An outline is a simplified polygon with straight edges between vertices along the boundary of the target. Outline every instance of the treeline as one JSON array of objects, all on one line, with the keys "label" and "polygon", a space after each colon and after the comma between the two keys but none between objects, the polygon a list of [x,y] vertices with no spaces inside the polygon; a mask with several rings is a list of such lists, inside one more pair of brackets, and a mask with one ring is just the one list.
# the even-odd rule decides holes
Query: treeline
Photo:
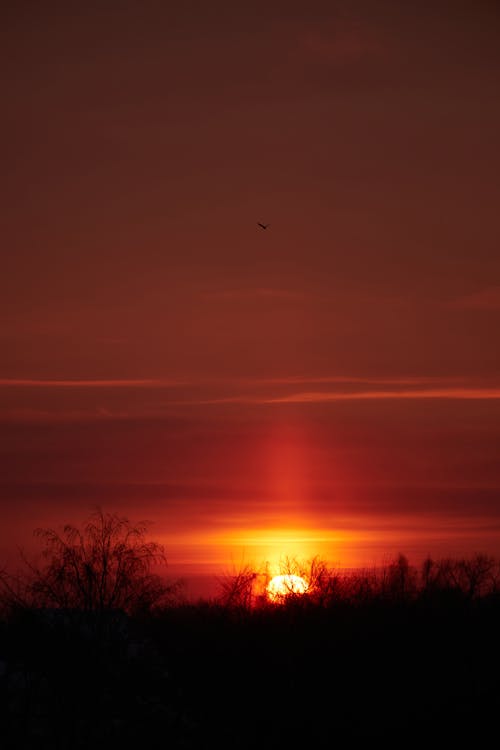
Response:
[{"label": "treeline", "polygon": [[127,520],[98,512],[81,531],[68,526],[61,532],[39,532],[44,545],[40,560],[27,564],[23,573],[2,573],[3,616],[0,620],[0,734],[2,748],[75,750],[156,746],[158,741],[175,750],[201,750],[215,748],[357,747],[376,742],[386,746],[410,747],[464,745],[486,747],[491,733],[496,731],[500,692],[498,677],[500,669],[500,598],[498,561],[481,553],[467,559],[428,561],[415,568],[403,554],[377,569],[345,572],[333,569],[318,557],[306,563],[285,559],[281,574],[302,576],[309,583],[308,594],[296,595],[292,590],[277,605],[264,596],[269,573],[248,568],[219,579],[219,592],[211,599],[187,602],[178,581],[169,582],[151,571],[162,561],[163,549],[147,542],[145,526],[132,526]]},{"label": "treeline", "polygon": [[[500,560],[480,552],[466,558],[425,559],[420,566],[411,565],[406,555],[401,553],[386,564],[371,568],[345,571],[331,567],[318,556],[307,562],[287,558],[281,563],[280,572],[285,581],[299,577],[307,582],[308,588],[305,594],[294,592],[292,585],[285,592],[281,604],[328,607],[341,603],[359,604],[374,601],[409,601],[421,598],[462,598],[470,601],[484,597],[492,597],[500,594]],[[246,609],[270,604],[265,593],[271,576],[266,572],[259,572],[247,566],[236,573],[219,579],[219,597],[215,600],[226,606]]]}]

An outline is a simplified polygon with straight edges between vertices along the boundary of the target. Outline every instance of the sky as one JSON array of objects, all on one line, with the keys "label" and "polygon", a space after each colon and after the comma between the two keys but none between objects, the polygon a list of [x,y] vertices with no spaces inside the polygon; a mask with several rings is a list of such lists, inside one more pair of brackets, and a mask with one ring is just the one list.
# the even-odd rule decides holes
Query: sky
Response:
[{"label": "sky", "polygon": [[500,198],[500,8],[487,0],[409,4],[386,0],[233,3],[91,0],[87,3],[16,0],[3,7],[0,35],[2,59],[0,349],[0,565],[12,560],[19,547],[32,551],[34,528],[83,522],[95,507],[151,522],[151,535],[164,544],[172,573],[201,574],[293,556],[320,556],[340,566],[373,565],[401,551],[417,562],[425,556],[500,555],[500,268],[498,207]]}]

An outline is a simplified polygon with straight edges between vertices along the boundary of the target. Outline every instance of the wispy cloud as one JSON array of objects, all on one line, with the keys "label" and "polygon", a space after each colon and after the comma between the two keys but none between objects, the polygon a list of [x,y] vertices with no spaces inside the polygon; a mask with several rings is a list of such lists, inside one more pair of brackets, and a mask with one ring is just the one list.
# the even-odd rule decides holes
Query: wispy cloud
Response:
[{"label": "wispy cloud", "polygon": [[188,385],[190,381],[158,378],[120,379],[40,379],[18,378],[2,378],[0,381],[0,387],[8,388],[92,388],[167,388]]},{"label": "wispy cloud", "polygon": [[70,379],[6,378],[0,379],[0,420],[10,422],[43,421],[97,421],[165,418],[174,414],[178,416],[195,407],[232,406],[271,408],[280,405],[307,405],[352,402],[450,400],[461,401],[500,400],[500,386],[499,381],[459,377],[408,376],[303,375],[292,375],[251,377],[149,378]]},{"label": "wispy cloud", "polygon": [[286,385],[346,384],[401,385],[418,385],[464,383],[464,378],[457,378],[429,376],[371,376],[345,375],[313,375],[293,374],[278,376],[264,376],[206,377],[194,378],[190,377],[180,378],[157,377],[141,378],[22,378],[0,378],[0,388],[83,388],[96,389],[117,388],[162,389],[188,386],[199,387],[214,385],[226,386],[230,385],[261,386]]},{"label": "wispy cloud", "polygon": [[455,378],[435,376],[369,376],[344,375],[291,375],[285,376],[240,379],[241,381],[249,384],[253,383],[259,385],[276,385],[319,384],[366,384],[389,385],[417,385],[440,384],[448,384],[452,381],[463,383],[464,379],[459,377]]},{"label": "wispy cloud", "polygon": [[335,401],[364,400],[382,400],[449,399],[461,400],[478,399],[500,399],[500,388],[430,388],[426,389],[388,390],[376,390],[353,392],[303,392],[265,400],[266,403],[321,403]]},{"label": "wispy cloud", "polygon": [[178,403],[205,404],[235,404],[262,405],[285,404],[306,404],[354,401],[401,400],[423,400],[427,399],[456,400],[500,400],[500,388],[429,388],[427,389],[377,390],[353,391],[346,392],[338,391],[312,391],[273,396],[259,396],[245,394],[197,401],[176,402]]}]

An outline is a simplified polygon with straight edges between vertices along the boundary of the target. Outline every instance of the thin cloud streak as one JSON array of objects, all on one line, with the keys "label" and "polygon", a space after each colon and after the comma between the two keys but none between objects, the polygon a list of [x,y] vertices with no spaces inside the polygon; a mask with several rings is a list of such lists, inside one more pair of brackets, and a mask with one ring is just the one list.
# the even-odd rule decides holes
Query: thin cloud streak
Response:
[{"label": "thin cloud streak", "polygon": [[465,378],[457,377],[415,376],[394,377],[334,375],[318,376],[295,376],[291,376],[247,379],[243,381],[249,384],[253,383],[261,385],[298,384],[326,384],[330,383],[347,384],[351,383],[356,384],[404,385],[445,384],[449,384],[450,381],[463,384],[469,381]]},{"label": "thin cloud streak", "polygon": [[22,388],[26,387],[39,388],[152,388],[168,388],[188,385],[193,382],[188,380],[154,379],[150,378],[140,379],[46,379],[28,379],[4,378],[0,380],[0,387],[9,388]]},{"label": "thin cloud streak", "polygon": [[246,396],[245,395],[216,399],[209,399],[201,401],[195,401],[175,402],[179,404],[243,404],[256,405],[296,403],[322,403],[348,401],[373,400],[415,400],[432,399],[455,400],[500,400],[500,388],[481,389],[477,388],[443,388],[439,389],[369,391],[351,392],[305,392],[269,398]]},{"label": "thin cloud streak", "polygon": [[467,379],[459,377],[453,378],[448,377],[420,376],[390,377],[346,375],[321,375],[317,376],[291,375],[289,376],[263,377],[245,377],[165,378],[160,377],[134,378],[85,379],[81,378],[68,379],[62,378],[45,379],[35,378],[0,378],[0,388],[172,388],[183,386],[224,385],[232,384],[237,385],[255,385],[262,386],[269,385],[346,384],[415,385],[447,383],[452,382],[458,383],[471,382]]},{"label": "thin cloud streak", "polygon": [[481,400],[500,399],[500,388],[495,389],[463,388],[443,388],[439,389],[392,391],[367,391],[355,393],[299,393],[267,400],[268,403],[306,403],[353,400],[406,399],[428,399]]}]

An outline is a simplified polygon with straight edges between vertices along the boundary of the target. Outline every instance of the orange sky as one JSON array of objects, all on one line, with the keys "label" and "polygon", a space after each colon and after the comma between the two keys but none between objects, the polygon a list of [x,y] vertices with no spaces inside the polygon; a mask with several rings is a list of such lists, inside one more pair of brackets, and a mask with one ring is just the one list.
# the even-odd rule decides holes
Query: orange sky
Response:
[{"label": "orange sky", "polygon": [[16,543],[29,547],[34,526],[83,520],[95,504],[153,522],[154,535],[164,541],[173,569],[206,571],[241,562],[316,553],[344,565],[370,564],[401,550],[412,556],[500,552],[500,258],[499,249],[500,15],[496,2],[438,2],[414,8],[393,0],[346,2],[188,3],[133,2],[43,3],[43,7],[19,0],[3,13],[1,54],[4,69],[2,135],[2,274],[0,278],[0,563],[12,556]]}]

